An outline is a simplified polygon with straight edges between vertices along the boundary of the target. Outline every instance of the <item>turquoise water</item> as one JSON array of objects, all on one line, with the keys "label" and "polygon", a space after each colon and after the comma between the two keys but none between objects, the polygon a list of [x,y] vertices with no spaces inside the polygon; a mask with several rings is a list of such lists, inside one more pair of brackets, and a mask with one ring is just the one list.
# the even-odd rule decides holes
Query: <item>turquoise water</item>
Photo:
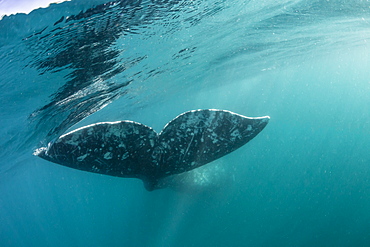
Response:
[{"label": "turquoise water", "polygon": [[[81,1],[76,0],[23,14],[3,18],[0,22],[0,124],[0,246],[370,246],[370,45],[370,3],[366,1],[224,1]],[[160,131],[167,122],[183,112],[203,108],[225,109],[251,117],[269,115],[271,119],[267,127],[247,145],[228,155],[191,173],[188,180],[172,188],[147,192],[140,180],[118,178],[78,171],[50,163],[32,155],[33,151],[71,129],[97,122],[129,119],[143,123]]]}]

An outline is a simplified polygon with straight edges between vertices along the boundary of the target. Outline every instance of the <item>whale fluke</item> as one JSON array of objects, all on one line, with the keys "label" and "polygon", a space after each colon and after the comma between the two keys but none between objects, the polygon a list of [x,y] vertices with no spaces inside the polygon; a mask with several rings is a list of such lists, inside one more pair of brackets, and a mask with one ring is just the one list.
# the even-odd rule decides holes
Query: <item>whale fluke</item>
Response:
[{"label": "whale fluke", "polygon": [[160,179],[168,176],[185,172],[204,165],[230,153],[247,143],[263,130],[269,120],[269,116],[254,118],[249,118],[229,111],[209,109],[205,110],[195,110],[186,112],[178,116],[167,124],[159,134],[149,127],[140,123],[130,121],[106,122],[98,123],[82,127],[61,136],[54,142],[45,147],[37,149],[34,154],[42,158],[55,163],[80,170],[121,177],[137,178],[142,179],[147,190],[159,189],[157,185]]}]

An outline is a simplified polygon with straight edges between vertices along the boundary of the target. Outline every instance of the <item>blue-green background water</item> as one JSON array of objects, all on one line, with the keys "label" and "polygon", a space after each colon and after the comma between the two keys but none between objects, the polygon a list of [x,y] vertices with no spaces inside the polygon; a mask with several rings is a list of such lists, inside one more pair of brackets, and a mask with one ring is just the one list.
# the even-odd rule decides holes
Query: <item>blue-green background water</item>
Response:
[{"label": "blue-green background water", "polygon": [[[347,1],[126,1],[109,2],[75,0],[32,12],[3,18],[0,22],[0,148],[0,246],[370,246],[370,1]],[[200,108],[226,109],[248,116],[271,116],[270,124],[254,140],[231,154],[194,171],[186,182],[169,189],[146,192],[140,180],[116,178],[74,170],[45,161],[32,155],[33,151],[71,129],[100,121],[133,120],[151,126],[158,131],[169,121],[182,112]]]}]

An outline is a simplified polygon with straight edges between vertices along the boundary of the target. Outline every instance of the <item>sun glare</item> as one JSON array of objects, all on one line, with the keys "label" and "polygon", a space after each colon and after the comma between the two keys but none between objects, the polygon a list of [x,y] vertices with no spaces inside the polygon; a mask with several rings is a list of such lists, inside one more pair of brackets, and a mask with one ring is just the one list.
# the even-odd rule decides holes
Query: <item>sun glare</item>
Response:
[{"label": "sun glare", "polygon": [[36,9],[41,8],[45,8],[49,6],[50,4],[55,3],[59,3],[67,1],[71,1],[69,0],[30,0],[32,1],[24,0],[0,0],[0,19],[1,19],[6,15],[10,15],[19,13],[23,13],[27,14]]}]

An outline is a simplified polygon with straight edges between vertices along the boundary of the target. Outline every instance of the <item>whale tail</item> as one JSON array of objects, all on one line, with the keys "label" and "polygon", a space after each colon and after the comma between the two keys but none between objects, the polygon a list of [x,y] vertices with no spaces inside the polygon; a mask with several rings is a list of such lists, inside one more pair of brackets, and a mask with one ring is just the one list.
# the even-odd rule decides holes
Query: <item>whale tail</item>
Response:
[{"label": "whale tail", "polygon": [[158,181],[162,178],[172,175],[186,172],[211,162],[234,151],[254,138],[268,123],[269,117],[250,118],[228,111],[207,109],[209,110],[196,110],[183,113],[168,123],[159,134],[149,127],[140,123],[129,121],[107,122],[97,123],[80,128],[61,136],[53,143],[49,143],[48,147],[37,149],[34,154],[42,158],[55,163],[76,169],[113,176],[136,178],[142,179],[147,190],[158,189]]}]

